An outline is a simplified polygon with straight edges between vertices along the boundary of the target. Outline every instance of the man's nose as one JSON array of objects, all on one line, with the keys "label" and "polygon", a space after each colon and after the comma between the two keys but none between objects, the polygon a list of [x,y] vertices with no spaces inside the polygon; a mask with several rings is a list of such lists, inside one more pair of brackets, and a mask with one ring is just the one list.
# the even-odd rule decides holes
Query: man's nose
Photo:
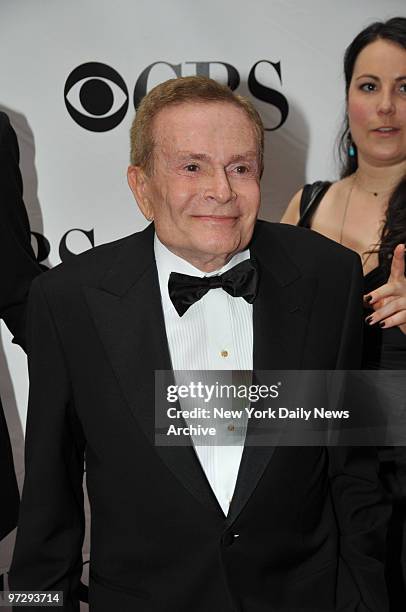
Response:
[{"label": "man's nose", "polygon": [[236,197],[236,195],[231,187],[230,180],[225,170],[219,169],[214,171],[208,180],[209,181],[205,191],[205,198],[211,200],[221,203],[227,203]]},{"label": "man's nose", "polygon": [[378,114],[387,115],[395,113],[395,106],[394,93],[388,88],[384,88],[380,93],[378,104],[377,108]]}]

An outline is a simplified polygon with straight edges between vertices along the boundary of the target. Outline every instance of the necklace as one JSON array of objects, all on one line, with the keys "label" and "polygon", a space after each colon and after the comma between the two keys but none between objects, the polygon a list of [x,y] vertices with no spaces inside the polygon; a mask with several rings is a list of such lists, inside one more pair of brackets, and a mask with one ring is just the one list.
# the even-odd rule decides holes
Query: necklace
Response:
[{"label": "necklace", "polygon": [[359,179],[358,168],[354,174],[354,184],[356,181],[357,185],[357,186],[360,190],[365,192],[376,197],[379,195],[383,196],[391,192],[394,188],[397,183],[394,183],[391,187],[381,191],[371,190],[368,189],[361,185]]},{"label": "necklace", "polygon": [[[350,204],[352,194],[354,186],[357,182],[357,171],[351,176],[353,176],[351,184],[349,188],[341,223],[340,232],[339,244],[343,245],[343,236],[345,223]],[[372,251],[366,253],[366,257],[364,260],[364,254],[361,256],[363,268],[373,253]],[[364,190],[373,195],[377,196],[379,192],[375,192]],[[380,192],[382,195],[390,192],[393,188],[385,191]]]},{"label": "necklace", "polygon": [[357,173],[354,173],[350,188],[349,188],[347,197],[346,201],[342,218],[340,230],[339,244],[341,244],[342,245],[344,226],[350,202],[353,189],[355,184],[356,174]]}]

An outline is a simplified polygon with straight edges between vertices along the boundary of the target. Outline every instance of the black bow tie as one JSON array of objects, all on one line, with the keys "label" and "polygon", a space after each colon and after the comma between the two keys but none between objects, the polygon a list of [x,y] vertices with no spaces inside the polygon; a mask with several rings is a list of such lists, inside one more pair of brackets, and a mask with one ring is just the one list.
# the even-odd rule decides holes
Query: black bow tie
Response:
[{"label": "black bow tie", "polygon": [[200,299],[211,289],[218,288],[222,288],[233,297],[243,297],[248,303],[253,303],[257,293],[259,275],[257,266],[252,259],[247,259],[222,274],[209,277],[198,277],[172,272],[169,278],[168,285],[169,295],[174,306],[181,318],[190,306]]}]

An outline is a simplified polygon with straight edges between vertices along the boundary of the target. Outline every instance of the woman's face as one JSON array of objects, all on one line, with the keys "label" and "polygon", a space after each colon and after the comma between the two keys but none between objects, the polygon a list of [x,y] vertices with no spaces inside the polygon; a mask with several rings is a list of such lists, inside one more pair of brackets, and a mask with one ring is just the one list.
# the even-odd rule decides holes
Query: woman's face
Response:
[{"label": "woman's face", "polygon": [[356,60],[348,94],[348,109],[349,125],[352,138],[358,149],[358,160],[377,166],[393,165],[406,162],[406,50],[394,43],[384,40],[377,40],[364,48],[359,54]]}]

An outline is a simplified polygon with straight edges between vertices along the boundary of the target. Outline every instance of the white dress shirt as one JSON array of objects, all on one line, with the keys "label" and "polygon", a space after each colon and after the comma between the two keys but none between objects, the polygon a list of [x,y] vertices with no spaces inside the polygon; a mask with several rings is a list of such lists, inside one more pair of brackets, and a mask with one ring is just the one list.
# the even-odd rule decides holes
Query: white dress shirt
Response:
[{"label": "white dress shirt", "polygon": [[[165,247],[155,234],[154,248],[158,273],[164,318],[172,365],[176,377],[176,370],[253,370],[253,327],[252,320],[253,306],[242,297],[234,298],[221,288],[212,289],[201,299],[195,302],[181,318],[173,305],[168,292],[168,282],[171,271],[200,277],[209,276],[222,273],[250,257],[249,249],[238,253],[223,267],[219,270],[206,274],[175,254]],[[236,482],[245,440],[246,421],[241,428],[241,420],[236,427],[231,421],[224,424],[224,429],[220,434],[227,436],[227,446],[209,445],[195,445],[194,447],[202,467],[223,511],[227,515]]]}]

